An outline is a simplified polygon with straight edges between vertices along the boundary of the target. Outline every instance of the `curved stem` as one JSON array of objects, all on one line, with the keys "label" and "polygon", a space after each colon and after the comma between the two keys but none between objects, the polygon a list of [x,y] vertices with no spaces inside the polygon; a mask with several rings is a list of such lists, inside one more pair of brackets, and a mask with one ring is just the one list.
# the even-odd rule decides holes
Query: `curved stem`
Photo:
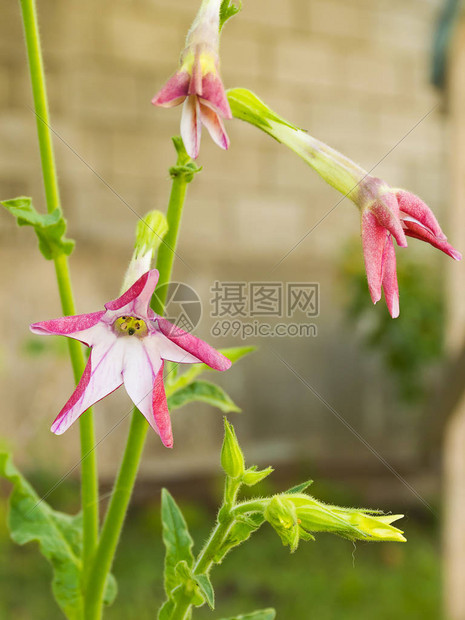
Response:
[{"label": "curved stem", "polygon": [[[34,103],[43,178],[48,213],[60,207],[59,191],[49,119],[45,78],[42,58],[35,0],[20,0]],[[95,441],[92,411],[89,409],[80,419],[81,456],[82,460],[81,466],[83,522],[83,559],[85,567],[96,546],[98,535],[98,482],[96,456],[94,449]],[[76,314],[67,257],[61,254],[54,262],[62,309],[65,315]],[[75,382],[81,377],[85,364],[81,344],[69,338],[68,343]]]},{"label": "curved stem", "polygon": [[[148,428],[148,423],[135,407],[133,413],[125,451],[115,483],[111,498],[102,529],[100,541],[88,575],[85,597],[85,620],[99,620],[102,616],[103,597],[106,577],[111,568],[134,485],[136,478]],[[167,219],[169,231],[159,251],[157,259],[157,267],[160,273],[159,285],[170,281],[183,206],[188,182],[192,179],[183,174],[174,175],[167,212]],[[168,290],[166,286],[157,296],[155,310],[158,314],[162,313]],[[178,165],[181,160],[178,155]]]},{"label": "curved stem", "polygon": [[[234,504],[241,482],[227,477],[225,484],[225,489],[222,506],[219,511],[217,522],[206,543],[195,561],[192,571],[195,575],[208,574],[214,563],[214,559],[235,522]],[[177,599],[171,615],[170,620],[184,620],[188,618],[195,592],[189,593],[185,589]]]}]

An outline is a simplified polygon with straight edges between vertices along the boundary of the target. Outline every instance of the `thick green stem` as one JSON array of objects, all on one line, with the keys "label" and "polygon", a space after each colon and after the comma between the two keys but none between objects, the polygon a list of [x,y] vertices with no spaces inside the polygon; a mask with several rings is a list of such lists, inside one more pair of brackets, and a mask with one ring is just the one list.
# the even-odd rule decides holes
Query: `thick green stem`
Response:
[{"label": "thick green stem", "polygon": [[[36,8],[34,0],[20,0],[33,95],[47,209],[49,213],[60,207],[60,200],[49,118],[45,78],[40,43]],[[85,566],[95,548],[98,536],[98,481],[96,459],[94,448],[95,443],[92,411],[88,410],[80,419],[80,426],[82,469],[83,544],[83,558]],[[67,257],[61,254],[54,262],[62,309],[65,315],[75,314],[75,309]],[[77,383],[84,369],[84,358],[81,346],[78,342],[70,339],[68,342],[74,377]]]},{"label": "thick green stem", "polygon": [[[99,620],[102,616],[103,597],[106,577],[111,568],[135,482],[149,424],[138,410],[134,409],[123,459],[115,483],[110,502],[105,518],[98,547],[88,576],[85,597],[85,620]],[[193,178],[181,172],[173,175],[173,180],[167,213],[169,231],[159,251],[157,259],[157,267],[160,273],[159,285],[170,281],[180,223],[188,182]],[[156,298],[155,312],[162,314],[167,292],[167,286]],[[179,155],[177,165],[185,163],[185,155]]]}]

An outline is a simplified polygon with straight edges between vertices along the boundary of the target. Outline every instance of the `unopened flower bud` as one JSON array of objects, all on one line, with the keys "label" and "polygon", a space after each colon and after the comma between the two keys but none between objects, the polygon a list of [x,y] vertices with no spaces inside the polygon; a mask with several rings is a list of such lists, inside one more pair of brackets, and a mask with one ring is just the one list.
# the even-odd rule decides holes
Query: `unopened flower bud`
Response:
[{"label": "unopened flower bud", "polygon": [[236,479],[242,476],[245,470],[244,457],[235,433],[234,427],[224,417],[224,426],[225,432],[221,454],[221,465],[226,474],[231,478]]}]

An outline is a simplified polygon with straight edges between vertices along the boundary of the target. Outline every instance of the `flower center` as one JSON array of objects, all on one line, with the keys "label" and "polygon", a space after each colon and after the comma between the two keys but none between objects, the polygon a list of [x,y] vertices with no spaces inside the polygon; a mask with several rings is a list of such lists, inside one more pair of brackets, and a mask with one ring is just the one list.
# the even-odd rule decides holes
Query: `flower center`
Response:
[{"label": "flower center", "polygon": [[147,335],[148,331],[146,323],[142,320],[136,317],[130,316],[122,316],[117,318],[113,324],[113,328],[117,336],[135,336],[139,338],[145,337]]}]

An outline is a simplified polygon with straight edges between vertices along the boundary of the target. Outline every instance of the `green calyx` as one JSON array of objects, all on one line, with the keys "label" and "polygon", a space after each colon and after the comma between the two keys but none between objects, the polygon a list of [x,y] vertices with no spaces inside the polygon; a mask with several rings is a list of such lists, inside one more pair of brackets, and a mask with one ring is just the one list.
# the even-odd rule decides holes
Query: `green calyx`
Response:
[{"label": "green calyx", "polygon": [[187,153],[185,149],[181,136],[173,136],[172,140],[178,156],[178,160],[175,166],[170,167],[169,172],[170,175],[173,179],[182,175],[188,184],[193,180],[195,174],[201,171],[201,167],[197,166]]}]

